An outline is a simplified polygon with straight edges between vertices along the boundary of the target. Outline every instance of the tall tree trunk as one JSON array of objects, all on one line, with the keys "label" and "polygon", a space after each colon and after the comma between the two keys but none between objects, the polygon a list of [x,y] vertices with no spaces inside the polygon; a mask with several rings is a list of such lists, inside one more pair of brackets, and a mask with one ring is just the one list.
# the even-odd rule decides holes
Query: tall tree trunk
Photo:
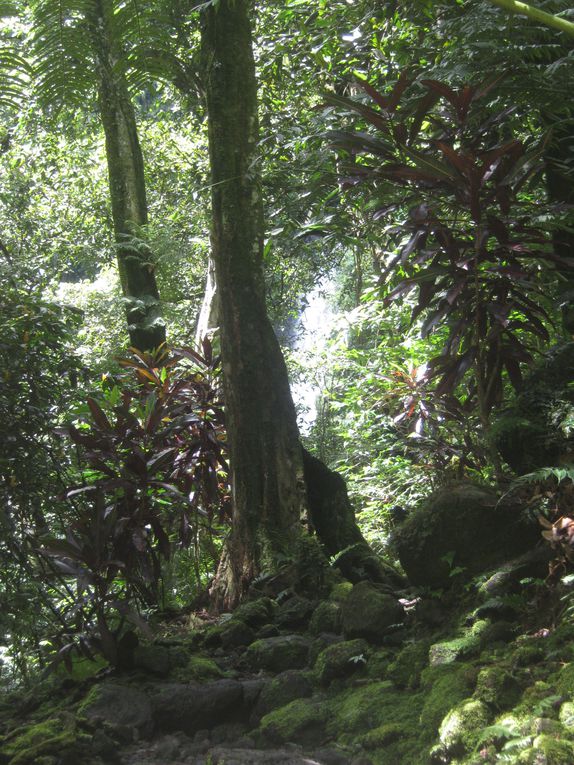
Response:
[{"label": "tall tree trunk", "polygon": [[[547,123],[552,132],[551,139],[545,155],[545,164],[548,195],[551,202],[561,203],[570,206],[574,206],[574,185],[570,163],[574,154],[574,119],[565,113],[559,121],[547,119]],[[574,270],[565,266],[560,269],[564,280],[561,292],[562,317],[564,329],[572,335],[574,331]],[[553,247],[555,254],[565,259],[570,259],[574,257],[574,234],[571,228],[561,228],[553,232]]]},{"label": "tall tree trunk", "polygon": [[122,58],[113,34],[113,4],[108,0],[93,0],[93,17],[90,25],[99,81],[99,106],[104,130],[113,221],[121,286],[125,298],[130,344],[141,350],[151,350],[165,341],[165,327],[159,313],[159,295],[155,278],[152,254],[141,238],[140,227],[146,225],[148,221],[143,158],[138,138],[135,115],[121,62]]},{"label": "tall tree trunk", "polygon": [[212,190],[212,249],[219,297],[221,338],[234,502],[232,533],[213,588],[218,605],[233,606],[242,596],[252,579],[263,570],[275,570],[283,560],[295,557],[302,531],[300,520],[305,504],[301,448],[284,359],[266,312],[262,268],[262,210],[259,178],[257,92],[247,0],[223,0],[205,10],[202,29],[203,60],[208,116]]}]

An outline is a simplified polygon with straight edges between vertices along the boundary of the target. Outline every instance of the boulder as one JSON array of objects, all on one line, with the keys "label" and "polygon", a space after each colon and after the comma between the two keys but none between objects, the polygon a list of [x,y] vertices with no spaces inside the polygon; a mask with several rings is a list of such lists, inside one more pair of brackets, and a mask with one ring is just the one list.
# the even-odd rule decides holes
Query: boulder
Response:
[{"label": "boulder", "polygon": [[305,637],[297,635],[285,635],[257,640],[249,646],[246,652],[246,663],[254,670],[262,669],[271,672],[278,673],[290,669],[301,669],[307,665],[310,645],[310,641]]},{"label": "boulder", "polygon": [[496,493],[491,488],[465,483],[459,483],[439,490],[409,516],[394,532],[393,543],[409,581],[413,584],[435,588],[446,588],[462,578],[469,578],[535,546],[541,537],[538,524],[525,516],[519,507],[499,501]]},{"label": "boulder", "polygon": [[342,626],[345,637],[349,639],[356,638],[362,638],[375,643],[381,642],[384,637],[404,621],[405,614],[401,605],[394,597],[382,591],[368,582],[360,582],[354,586],[342,605]]},{"label": "boulder", "polygon": [[272,711],[285,705],[298,698],[310,697],[313,692],[313,687],[305,672],[298,670],[287,670],[266,683],[262,689],[252,714],[252,720],[256,721]]},{"label": "boulder", "polygon": [[309,631],[311,634],[318,635],[322,633],[339,633],[341,629],[341,609],[338,603],[330,601],[322,601],[313,612],[309,624]]},{"label": "boulder", "polygon": [[326,648],[318,657],[314,668],[317,678],[322,685],[327,685],[336,679],[346,678],[365,666],[369,650],[368,644],[361,638],[348,641],[337,643]]},{"label": "boulder", "polygon": [[314,610],[314,604],[307,599],[299,596],[294,596],[282,604],[277,611],[275,621],[278,626],[284,629],[296,629],[306,627]]},{"label": "boulder", "polygon": [[116,728],[135,729],[141,734],[150,734],[152,730],[152,705],[148,696],[139,689],[113,682],[104,682],[93,687],[88,695],[78,709],[79,714],[94,723],[108,723]]},{"label": "boulder", "polygon": [[269,597],[263,597],[252,601],[248,601],[239,606],[233,613],[233,620],[237,620],[242,622],[250,627],[255,629],[273,621],[273,603]]},{"label": "boulder", "polygon": [[239,711],[250,712],[241,709],[244,701],[243,687],[240,682],[232,680],[222,680],[202,685],[192,684],[179,684],[171,683],[162,685],[152,699],[153,718],[158,728],[166,732],[180,730],[189,735],[200,730],[207,730],[217,725],[234,719]]}]

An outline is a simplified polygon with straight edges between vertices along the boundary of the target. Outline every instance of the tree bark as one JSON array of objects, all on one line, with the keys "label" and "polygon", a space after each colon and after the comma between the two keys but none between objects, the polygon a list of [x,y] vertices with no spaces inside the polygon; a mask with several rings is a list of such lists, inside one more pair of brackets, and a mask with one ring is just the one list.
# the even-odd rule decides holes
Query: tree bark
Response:
[{"label": "tree bark", "polygon": [[[574,205],[574,186],[571,172],[566,169],[574,153],[574,119],[565,113],[559,121],[547,119],[548,126],[551,131],[551,139],[545,154],[545,164],[548,198],[552,202],[570,206]],[[563,280],[560,296],[563,328],[570,334],[574,333],[574,269],[564,266],[558,268]],[[570,228],[559,228],[553,232],[553,247],[555,254],[566,260],[574,258],[574,234]]]},{"label": "tree bark", "polygon": [[121,287],[125,298],[128,328],[131,345],[141,350],[151,350],[165,341],[165,327],[159,312],[159,296],[154,271],[152,253],[141,239],[140,227],[147,225],[148,217],[143,159],[138,137],[135,115],[121,62],[122,58],[113,30],[113,7],[110,0],[94,0],[92,7],[93,11],[90,27],[99,82],[99,108],[104,129],[113,222]]},{"label": "tree bark", "polygon": [[285,561],[294,559],[303,532],[301,520],[305,502],[299,437],[284,359],[266,312],[263,282],[262,249],[262,210],[257,149],[258,137],[257,89],[247,0],[224,0],[206,9],[202,27],[203,63],[208,117],[212,191],[212,250],[219,296],[221,341],[234,505],[232,532],[212,590],[218,606],[231,607],[242,597],[252,579],[263,571],[274,571]]}]

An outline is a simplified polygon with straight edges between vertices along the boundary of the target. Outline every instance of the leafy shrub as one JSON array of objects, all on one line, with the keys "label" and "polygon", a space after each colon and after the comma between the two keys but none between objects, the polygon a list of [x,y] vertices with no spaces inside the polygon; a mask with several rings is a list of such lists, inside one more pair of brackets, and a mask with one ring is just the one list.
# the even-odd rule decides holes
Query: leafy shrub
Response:
[{"label": "leafy shrub", "polygon": [[118,362],[127,371],[117,379],[104,380],[103,398],[87,398],[88,414],[79,422],[59,429],[60,434],[69,437],[79,450],[83,483],[67,488],[63,495],[70,505],[70,523],[63,537],[41,536],[41,552],[50,569],[52,581],[58,583],[61,599],[56,605],[62,627],[52,643],[65,660],[75,648],[87,655],[99,650],[111,663],[122,664],[122,637],[129,621],[145,630],[139,611],[162,604],[162,562],[170,559],[175,547],[199,546],[202,535],[211,537],[227,519],[229,503],[224,422],[217,381],[219,363],[207,339],[203,344],[203,356],[190,348],[161,349],[153,354],[132,350],[133,358]]}]

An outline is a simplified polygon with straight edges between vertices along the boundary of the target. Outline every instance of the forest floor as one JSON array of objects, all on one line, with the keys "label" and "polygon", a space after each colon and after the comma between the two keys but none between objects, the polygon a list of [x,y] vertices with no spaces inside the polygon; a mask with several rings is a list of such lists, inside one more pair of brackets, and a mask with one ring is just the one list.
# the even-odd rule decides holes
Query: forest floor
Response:
[{"label": "forest floor", "polygon": [[391,594],[387,586],[339,582],[324,599],[314,600],[292,592],[252,600],[216,621],[204,614],[185,614],[156,625],[157,639],[134,649],[132,669],[119,673],[85,661],[76,665],[71,676],[55,676],[31,689],[2,697],[0,762],[7,765],[240,765],[263,763],[286,765],[396,765],[512,763],[519,765],[572,765],[574,761],[574,622],[560,615],[561,598],[541,581],[524,576],[524,563],[507,565],[438,593],[409,588],[391,593],[402,609],[402,619],[388,607]]}]

